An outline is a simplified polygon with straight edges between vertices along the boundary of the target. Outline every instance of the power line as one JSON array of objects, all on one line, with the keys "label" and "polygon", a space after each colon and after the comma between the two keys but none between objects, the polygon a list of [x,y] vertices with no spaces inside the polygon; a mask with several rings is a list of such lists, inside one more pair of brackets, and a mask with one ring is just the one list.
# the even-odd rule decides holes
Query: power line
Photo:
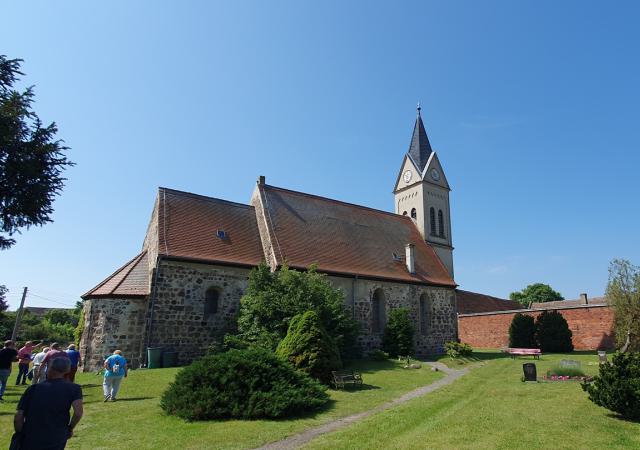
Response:
[{"label": "power line", "polygon": [[55,303],[65,306],[71,307],[75,307],[75,303],[74,305],[68,304],[70,303],[65,303],[55,300],[36,294],[31,292],[29,292],[29,296],[37,297],[37,298]]}]

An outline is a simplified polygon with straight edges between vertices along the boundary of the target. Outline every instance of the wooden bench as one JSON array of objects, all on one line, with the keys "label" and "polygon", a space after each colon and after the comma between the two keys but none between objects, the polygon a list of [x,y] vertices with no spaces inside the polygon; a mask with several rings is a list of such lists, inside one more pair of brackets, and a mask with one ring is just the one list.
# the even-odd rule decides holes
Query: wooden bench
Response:
[{"label": "wooden bench", "polygon": [[360,386],[363,382],[361,374],[354,371],[341,371],[343,372],[332,371],[333,379],[333,383],[336,388],[340,389],[344,388],[348,384]]},{"label": "wooden bench", "polygon": [[503,350],[510,355],[514,360],[516,356],[532,356],[536,359],[538,359],[542,353],[540,349],[524,348],[508,348]]}]

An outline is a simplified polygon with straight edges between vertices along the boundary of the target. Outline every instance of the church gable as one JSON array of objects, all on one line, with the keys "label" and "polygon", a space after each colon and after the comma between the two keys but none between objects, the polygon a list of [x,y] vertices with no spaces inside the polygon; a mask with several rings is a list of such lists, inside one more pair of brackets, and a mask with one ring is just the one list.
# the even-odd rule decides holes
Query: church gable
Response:
[{"label": "church gable", "polygon": [[394,193],[405,188],[412,186],[421,181],[422,177],[421,171],[417,167],[410,156],[407,154],[404,158],[401,167],[400,171],[399,171],[394,189]]},{"label": "church gable", "polygon": [[427,182],[444,188],[450,191],[450,188],[444,171],[437,155],[434,151],[430,157],[424,170],[422,174],[422,179]]}]

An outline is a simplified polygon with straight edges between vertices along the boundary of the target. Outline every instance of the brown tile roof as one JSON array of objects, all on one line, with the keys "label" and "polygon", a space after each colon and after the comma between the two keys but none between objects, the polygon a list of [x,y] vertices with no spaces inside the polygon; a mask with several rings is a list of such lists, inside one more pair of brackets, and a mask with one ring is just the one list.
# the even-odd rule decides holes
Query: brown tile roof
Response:
[{"label": "brown tile roof", "polygon": [[[166,256],[214,262],[257,266],[264,258],[264,254],[257,225],[255,209],[251,206],[160,187],[159,193],[158,238],[159,254]],[[226,232],[226,238],[221,238],[216,235],[219,230]]]},{"label": "brown tile roof", "polygon": [[[425,243],[413,221],[408,217],[321,197],[266,185],[257,185],[265,202],[266,215],[270,225],[271,238],[280,264],[284,262],[295,268],[306,268],[316,262],[320,271],[334,273],[435,285],[456,286],[433,249]],[[409,274],[404,262],[405,246],[408,242],[415,244],[415,274]],[[394,260],[394,253],[402,257]]]},{"label": "brown tile roof", "polygon": [[597,305],[602,305],[607,304],[606,297],[595,297],[587,299],[587,303],[586,304],[582,298],[578,299],[548,302],[536,303],[532,303],[531,309],[560,309],[570,307]]},{"label": "brown tile roof", "polygon": [[82,296],[83,299],[95,297],[110,296],[108,297],[127,296],[145,296],[149,294],[149,270],[147,252],[145,251],[135,257],[120,268],[110,276]]},{"label": "brown tile roof", "polygon": [[491,296],[458,289],[456,293],[457,310],[458,314],[472,314],[477,313],[501,311],[523,309],[524,307],[520,303],[510,300],[506,300]]}]

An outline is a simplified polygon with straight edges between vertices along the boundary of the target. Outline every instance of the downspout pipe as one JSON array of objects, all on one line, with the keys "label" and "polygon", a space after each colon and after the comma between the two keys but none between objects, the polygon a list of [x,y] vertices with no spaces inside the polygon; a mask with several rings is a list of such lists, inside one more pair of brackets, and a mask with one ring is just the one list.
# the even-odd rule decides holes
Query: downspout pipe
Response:
[{"label": "downspout pipe", "polygon": [[358,277],[357,273],[352,282],[352,317],[354,320],[356,316],[355,311],[355,304],[356,292]]},{"label": "downspout pipe", "polygon": [[159,273],[160,266],[162,259],[162,255],[158,255],[156,260],[156,264],[152,284],[152,291],[150,308],[149,313],[147,336],[145,348],[143,350],[143,356],[142,360],[145,362],[145,366],[149,365],[147,359],[148,357],[148,352],[145,350],[150,346],[153,328],[154,311],[157,295],[157,284]]}]

